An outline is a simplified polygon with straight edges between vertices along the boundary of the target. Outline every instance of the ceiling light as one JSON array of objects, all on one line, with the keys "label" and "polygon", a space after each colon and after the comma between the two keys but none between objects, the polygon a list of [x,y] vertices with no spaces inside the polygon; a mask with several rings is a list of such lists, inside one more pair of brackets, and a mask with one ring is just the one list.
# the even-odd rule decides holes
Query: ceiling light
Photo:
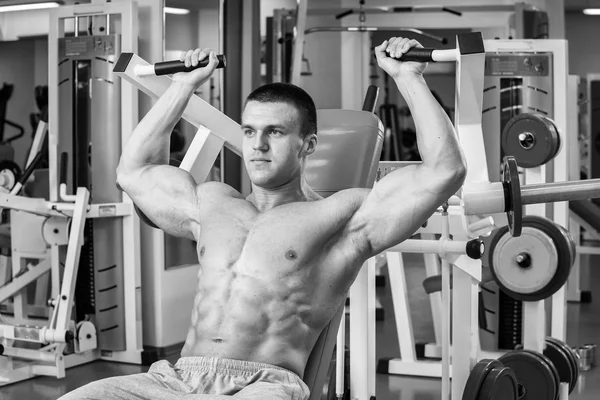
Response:
[{"label": "ceiling light", "polygon": [[181,8],[168,7],[164,7],[164,13],[180,15],[185,15],[190,13],[190,10]]},{"label": "ceiling light", "polygon": [[0,6],[0,12],[24,11],[40,9],[45,9],[59,7],[59,4],[56,2],[42,2],[40,3],[19,4],[4,6]]},{"label": "ceiling light", "polygon": [[583,10],[583,13],[587,15],[600,15],[600,8],[588,8]]}]

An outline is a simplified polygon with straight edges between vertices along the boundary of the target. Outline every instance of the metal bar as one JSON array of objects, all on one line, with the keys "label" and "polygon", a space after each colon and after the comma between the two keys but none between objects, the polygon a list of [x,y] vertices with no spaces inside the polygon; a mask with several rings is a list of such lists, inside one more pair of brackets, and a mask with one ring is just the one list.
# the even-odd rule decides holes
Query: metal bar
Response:
[{"label": "metal bar", "polygon": [[409,28],[365,26],[324,26],[322,27],[315,27],[307,29],[303,32],[306,35],[319,32],[369,32],[373,31],[384,32],[394,32],[403,31],[415,33],[420,35],[440,42],[441,43],[446,43],[445,38],[431,34],[415,28]]},{"label": "metal bar", "polygon": [[0,303],[11,297],[16,293],[20,291],[26,286],[30,283],[38,279],[42,275],[48,272],[51,266],[49,260],[46,259],[34,267],[30,267],[29,271],[15,278],[9,283],[1,287],[0,288]]},{"label": "metal bar", "polygon": [[398,245],[391,247],[387,251],[410,253],[435,253],[442,254],[446,253],[457,254],[466,254],[467,241],[458,241],[448,240],[447,237],[439,240],[411,239],[406,240]]},{"label": "metal bar", "polygon": [[600,198],[600,179],[588,179],[589,180],[555,182],[553,183],[544,183],[527,185],[521,186],[521,197],[523,205],[554,202],[589,199],[596,198]]}]

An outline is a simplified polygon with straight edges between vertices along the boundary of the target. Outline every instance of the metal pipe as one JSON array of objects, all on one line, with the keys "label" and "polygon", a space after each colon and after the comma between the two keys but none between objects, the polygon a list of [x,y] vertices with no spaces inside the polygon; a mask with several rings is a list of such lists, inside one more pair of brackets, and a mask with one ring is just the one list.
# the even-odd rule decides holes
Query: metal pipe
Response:
[{"label": "metal pipe", "polygon": [[315,27],[305,30],[305,35],[318,32],[370,32],[374,31],[385,32],[396,32],[403,31],[412,32],[431,39],[438,41],[443,44],[447,43],[446,38],[430,34],[418,29],[411,28],[393,27],[386,27],[364,26],[350,26],[342,27],[327,26],[323,27]]},{"label": "metal pipe", "polygon": [[568,181],[549,183],[525,185],[521,187],[521,199],[522,205],[576,200],[582,200],[596,198],[600,198],[600,179],[587,179],[589,180]]}]

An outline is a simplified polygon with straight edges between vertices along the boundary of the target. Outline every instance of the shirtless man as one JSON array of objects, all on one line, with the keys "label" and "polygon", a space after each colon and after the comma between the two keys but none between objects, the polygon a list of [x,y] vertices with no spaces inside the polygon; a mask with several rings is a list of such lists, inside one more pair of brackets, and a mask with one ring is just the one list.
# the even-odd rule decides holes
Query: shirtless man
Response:
[{"label": "shirtless man", "polygon": [[307,360],[318,337],[343,302],[352,283],[366,260],[408,238],[431,216],[435,209],[459,189],[465,177],[466,165],[452,124],[427,87],[422,74],[427,64],[400,61],[396,59],[418,42],[403,38],[390,38],[375,49],[379,66],[393,78],[409,106],[415,121],[422,164],[407,167],[387,175],[371,189],[348,189],[323,199],[308,186],[304,177],[305,158],[313,153],[317,145],[315,105],[308,94],[301,89],[287,84],[270,84],[257,89],[247,99],[242,115],[243,159],[252,184],[252,194],[246,198],[228,185],[216,182],[199,184],[185,171],[168,165],[169,136],[195,89],[210,77],[217,63],[214,52],[197,49],[181,56],[186,65],[195,65],[207,56],[211,60],[207,67],[188,73],[175,74],[171,85],[136,128],[123,152],[118,170],[118,183],[149,218],[168,234],[196,240],[200,272],[189,332],[179,360],[174,367],[164,360],[153,364],[148,373],[107,379],[92,383],[66,395],[63,399],[180,399],[210,399],[231,396],[246,399],[308,399],[309,391],[302,379]]}]

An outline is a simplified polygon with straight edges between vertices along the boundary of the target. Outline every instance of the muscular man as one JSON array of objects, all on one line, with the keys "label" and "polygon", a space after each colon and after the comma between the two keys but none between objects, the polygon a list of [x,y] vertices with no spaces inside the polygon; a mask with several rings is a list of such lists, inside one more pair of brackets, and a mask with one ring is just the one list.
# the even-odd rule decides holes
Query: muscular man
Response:
[{"label": "muscular man", "polygon": [[179,360],[174,366],[165,361],[156,362],[147,373],[98,381],[66,395],[65,399],[87,398],[102,399],[200,399],[230,396],[246,399],[307,399],[310,393],[302,379],[307,360],[318,337],[345,299],[348,291],[365,260],[410,237],[439,206],[460,188],[465,176],[466,166],[453,126],[427,87],[422,74],[427,64],[398,61],[402,54],[419,43],[403,38],[390,38],[375,49],[379,66],[393,78],[409,106],[416,124],[419,148],[424,162],[390,173],[371,189],[348,189],[323,199],[307,185],[304,175],[305,159],[316,150],[318,138],[315,106],[309,95],[300,88],[287,84],[270,84],[259,88],[249,95],[242,114],[243,157],[252,185],[252,194],[246,198],[229,186],[216,182],[199,184],[185,171],[168,165],[169,135],[196,88],[211,76],[217,62],[214,52],[195,50],[181,56],[186,65],[197,65],[199,60],[210,57],[208,66],[189,73],[175,74],[171,85],[136,128],[123,152],[118,171],[118,183],[149,218],[168,234],[196,240],[200,271],[189,332]]}]

